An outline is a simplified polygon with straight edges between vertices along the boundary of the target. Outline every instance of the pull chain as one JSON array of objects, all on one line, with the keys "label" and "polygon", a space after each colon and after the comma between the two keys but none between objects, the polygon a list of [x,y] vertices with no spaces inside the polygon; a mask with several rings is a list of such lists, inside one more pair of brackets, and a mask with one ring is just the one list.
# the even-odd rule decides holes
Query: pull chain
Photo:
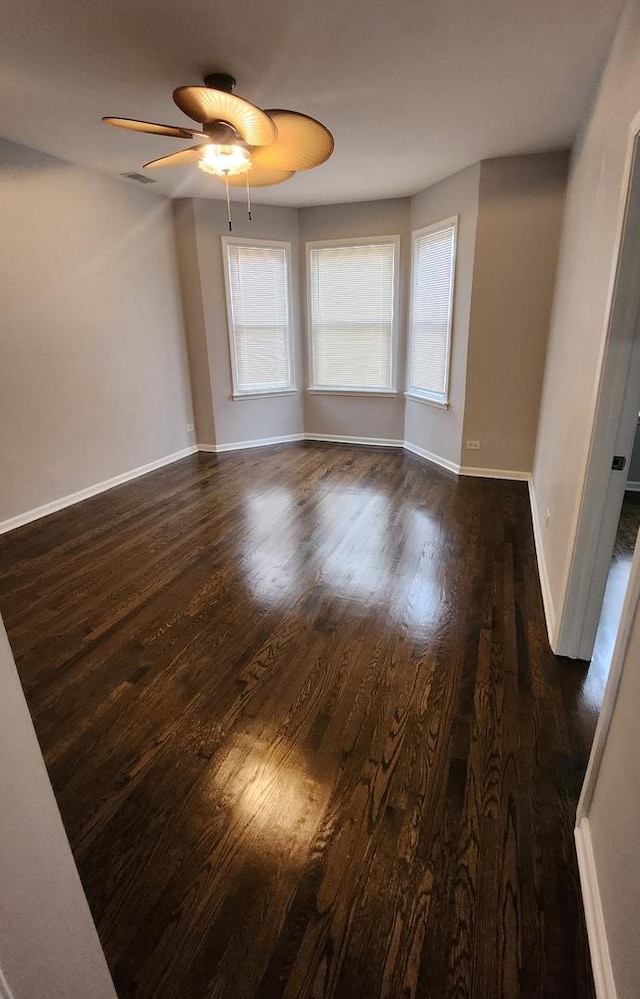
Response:
[{"label": "pull chain", "polygon": [[251,200],[249,178],[249,171],[247,171],[246,174],[247,203],[248,213],[248,220],[252,222]]},{"label": "pull chain", "polygon": [[226,195],[227,206],[228,226],[230,232],[232,231],[232,227],[231,210],[229,190],[228,177],[229,176],[225,175]]}]

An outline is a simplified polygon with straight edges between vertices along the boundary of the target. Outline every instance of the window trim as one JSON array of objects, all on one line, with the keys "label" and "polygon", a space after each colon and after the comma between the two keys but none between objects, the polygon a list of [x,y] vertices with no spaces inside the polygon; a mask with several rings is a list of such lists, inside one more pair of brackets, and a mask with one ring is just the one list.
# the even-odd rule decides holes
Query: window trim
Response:
[{"label": "window trim", "polygon": [[[309,241],[305,243],[306,269],[306,331],[305,344],[307,355],[307,392],[317,394],[340,395],[375,397],[390,397],[398,394],[398,340],[400,303],[399,299],[400,293],[401,234],[379,235]],[[335,248],[359,246],[375,246],[390,243],[394,248],[393,287],[393,301],[391,331],[391,375],[389,388],[348,386],[328,386],[316,384],[314,380],[313,363],[313,336],[311,284],[311,251],[320,248]]]},{"label": "window trim", "polygon": [[344,396],[356,397],[364,395],[368,397],[393,398],[399,396],[399,391],[392,389],[385,390],[381,389],[371,390],[373,389],[344,388],[306,388],[307,394],[323,395]]},{"label": "window trim", "polygon": [[[439,408],[448,409],[450,402],[449,397],[452,345],[455,317],[455,293],[456,289],[458,234],[459,215],[455,215],[412,231],[411,239],[410,287],[407,322],[406,390],[404,395],[409,399],[433,405]],[[417,241],[425,236],[453,227],[453,254],[450,305],[450,317],[445,365],[445,384],[443,394],[419,389],[411,385],[410,375],[411,369],[414,290],[415,252]]]},{"label": "window trim", "polygon": [[451,407],[449,401],[445,401],[429,397],[408,391],[404,393],[406,399],[439,409],[447,410]]},{"label": "window trim", "polygon": [[[227,336],[231,376],[231,397],[234,401],[291,395],[297,392],[294,342],[297,334],[294,317],[292,290],[293,286],[291,242],[287,241],[221,235],[226,312]],[[241,390],[237,384],[237,361],[233,331],[229,261],[227,249],[231,245],[237,245],[260,248],[270,248],[283,249],[285,253],[285,275],[287,304],[288,336],[289,385],[277,388]]]}]

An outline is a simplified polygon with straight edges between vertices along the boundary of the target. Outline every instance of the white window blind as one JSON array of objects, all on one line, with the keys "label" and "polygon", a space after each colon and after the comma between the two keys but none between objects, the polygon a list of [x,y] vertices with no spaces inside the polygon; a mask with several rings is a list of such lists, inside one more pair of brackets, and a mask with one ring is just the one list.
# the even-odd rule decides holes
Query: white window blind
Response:
[{"label": "white window blind", "polygon": [[408,394],[443,402],[447,401],[453,294],[457,219],[453,219],[414,233],[412,261],[412,289],[409,337]]},{"label": "white window blind", "polygon": [[393,389],[394,324],[395,302],[396,236],[373,242],[335,245],[309,246],[309,256],[311,388],[365,391],[389,391]]},{"label": "white window blind", "polygon": [[288,244],[261,245],[224,238],[226,283],[234,394],[239,395],[284,391],[292,389],[291,340],[288,277]]}]

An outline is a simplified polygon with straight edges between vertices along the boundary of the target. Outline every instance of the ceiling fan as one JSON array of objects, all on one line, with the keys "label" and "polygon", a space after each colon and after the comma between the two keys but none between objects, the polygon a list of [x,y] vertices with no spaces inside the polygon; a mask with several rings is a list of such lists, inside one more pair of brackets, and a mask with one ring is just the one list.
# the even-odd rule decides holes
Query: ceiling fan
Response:
[{"label": "ceiling fan", "polygon": [[185,139],[199,138],[198,144],[145,163],[144,168],[196,164],[203,171],[226,181],[229,229],[231,225],[229,186],[246,186],[250,219],[250,188],[277,184],[289,179],[296,171],[310,169],[326,161],[334,150],[334,140],[328,129],[314,118],[291,110],[275,109],[265,111],[234,94],[235,78],[225,73],[211,73],[204,77],[204,86],[181,86],[172,93],[176,104],[188,117],[202,125],[200,129],[108,116],[102,119],[105,123],[130,130]]}]

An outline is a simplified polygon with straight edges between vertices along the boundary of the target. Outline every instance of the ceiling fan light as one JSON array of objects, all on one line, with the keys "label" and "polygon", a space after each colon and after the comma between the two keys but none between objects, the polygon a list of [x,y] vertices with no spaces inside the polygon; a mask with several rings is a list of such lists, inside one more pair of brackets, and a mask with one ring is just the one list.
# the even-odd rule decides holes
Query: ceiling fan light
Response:
[{"label": "ceiling fan light", "polygon": [[205,173],[222,177],[234,176],[247,172],[251,166],[251,156],[247,149],[237,144],[220,144],[210,143],[206,147],[198,163],[199,168]]}]

